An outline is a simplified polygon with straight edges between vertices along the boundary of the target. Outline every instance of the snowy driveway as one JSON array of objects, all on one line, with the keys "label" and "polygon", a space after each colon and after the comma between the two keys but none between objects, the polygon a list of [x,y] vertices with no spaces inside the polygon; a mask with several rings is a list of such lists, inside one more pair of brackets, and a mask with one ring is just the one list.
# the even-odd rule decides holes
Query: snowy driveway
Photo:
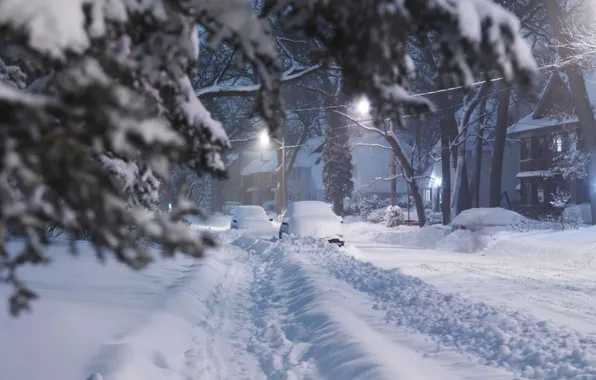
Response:
[{"label": "snowy driveway", "polygon": [[[420,250],[396,250],[388,246],[360,244],[360,249],[341,249],[318,240],[305,238],[274,239],[273,233],[259,236],[237,231],[220,232],[221,247],[200,263],[181,259],[162,262],[141,273],[133,273],[113,263],[101,269],[87,255],[76,260],[62,256],[52,267],[36,270],[27,277],[43,296],[32,314],[16,321],[0,314],[0,371],[2,378],[34,380],[42,379],[82,380],[95,371],[105,380],[334,379],[442,380],[461,379],[511,380],[514,376],[530,379],[588,379],[596,375],[596,338],[564,323],[548,323],[507,303],[505,293],[532,286],[505,280],[520,287],[495,291],[504,295],[480,302],[483,297],[479,278],[460,289],[464,295],[447,293],[459,289],[453,284],[482,277],[490,288],[497,270],[486,264],[480,272],[460,269],[480,264],[485,259],[468,255],[466,260]],[[423,278],[426,282],[395,270],[386,270],[350,257],[359,251],[380,266],[399,265]],[[448,279],[451,273],[466,272],[451,284],[425,267],[440,268]]]}]

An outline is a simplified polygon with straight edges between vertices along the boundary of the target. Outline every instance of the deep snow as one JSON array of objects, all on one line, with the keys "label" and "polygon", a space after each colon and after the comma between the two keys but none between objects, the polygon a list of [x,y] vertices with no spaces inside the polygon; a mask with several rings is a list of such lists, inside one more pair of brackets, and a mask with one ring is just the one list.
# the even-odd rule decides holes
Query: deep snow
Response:
[{"label": "deep snow", "polygon": [[[590,253],[596,240],[583,230],[551,234],[545,232],[502,236],[494,240],[478,254],[464,254],[431,249],[401,248],[371,240],[372,234],[396,235],[383,227],[355,223],[345,227],[356,240],[345,250],[312,238],[274,239],[276,230],[258,234],[242,231],[216,232],[222,246],[200,262],[180,258],[163,261],[142,272],[134,273],[111,261],[102,267],[86,254],[76,259],[62,255],[60,245],[54,249],[55,261],[50,267],[30,269],[24,276],[42,295],[32,314],[16,320],[0,314],[0,371],[2,378],[35,380],[40,379],[82,380],[96,372],[105,380],[288,379],[510,379],[514,377],[542,379],[588,379],[596,375],[595,298],[596,283],[589,278],[593,268]],[[439,228],[424,230],[406,227],[399,230],[414,247],[414,237],[445,232]],[[577,241],[581,259],[561,250],[569,241]],[[547,261],[530,254],[530,247],[551,248]],[[558,311],[549,313],[531,297],[533,293]],[[512,257],[520,246],[525,247],[524,258]],[[575,301],[565,309],[565,301]]]}]

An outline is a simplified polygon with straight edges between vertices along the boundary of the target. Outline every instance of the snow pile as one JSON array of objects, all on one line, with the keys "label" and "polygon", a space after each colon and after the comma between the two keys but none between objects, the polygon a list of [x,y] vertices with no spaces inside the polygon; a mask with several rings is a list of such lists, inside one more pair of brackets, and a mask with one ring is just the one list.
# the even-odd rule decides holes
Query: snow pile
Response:
[{"label": "snow pile", "polygon": [[407,229],[400,227],[400,230],[383,232],[368,235],[370,241],[374,241],[378,243],[396,245],[407,247],[428,248],[436,248],[439,243],[450,231],[449,227],[447,227],[440,225],[433,225],[431,226],[426,226],[421,228],[416,226]]},{"label": "snow pile", "polygon": [[497,239],[483,250],[483,254],[494,257],[504,256],[509,257],[515,257],[520,259],[543,260],[555,260],[565,266],[576,267],[596,267],[596,227],[592,227],[566,231],[552,232],[535,232],[510,235]]},{"label": "snow pile", "polygon": [[313,239],[291,239],[282,243],[285,254],[306,255],[308,260],[326,269],[330,275],[349,284],[357,290],[368,294],[373,299],[374,307],[386,311],[387,320],[430,336],[437,341],[438,347],[450,347],[479,356],[484,364],[504,367],[522,376],[533,379],[590,378],[596,375],[596,338],[546,321],[541,321],[524,313],[504,311],[483,303],[472,303],[456,294],[442,294],[435,288],[414,277],[405,275],[396,270],[384,270],[345,255],[338,249]]}]

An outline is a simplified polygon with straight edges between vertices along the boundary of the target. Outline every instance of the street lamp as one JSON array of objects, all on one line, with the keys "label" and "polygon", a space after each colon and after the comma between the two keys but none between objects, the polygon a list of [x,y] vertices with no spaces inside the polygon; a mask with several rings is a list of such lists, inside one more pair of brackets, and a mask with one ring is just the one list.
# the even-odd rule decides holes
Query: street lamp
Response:
[{"label": "street lamp", "polygon": [[259,139],[260,145],[263,147],[268,147],[270,143],[270,140],[269,133],[267,130],[263,130],[260,134]]},{"label": "street lamp", "polygon": [[356,106],[356,111],[362,116],[368,116],[370,111],[370,101],[365,97],[363,96],[357,101]]},{"label": "street lamp", "polygon": [[264,130],[260,133],[259,138],[260,145],[265,148],[269,146],[271,140],[272,140],[279,144],[282,151],[281,176],[279,196],[281,197],[281,213],[286,207],[286,165],[285,160],[286,156],[285,149],[285,129],[284,129],[281,141],[271,137],[268,130]]}]

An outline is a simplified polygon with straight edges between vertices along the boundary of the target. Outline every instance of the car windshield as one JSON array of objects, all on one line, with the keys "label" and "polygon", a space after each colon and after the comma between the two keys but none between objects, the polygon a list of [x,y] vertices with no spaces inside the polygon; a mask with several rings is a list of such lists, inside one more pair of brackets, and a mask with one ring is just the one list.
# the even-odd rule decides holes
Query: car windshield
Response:
[{"label": "car windshield", "polygon": [[289,216],[300,217],[336,217],[329,205],[323,202],[311,201],[305,201],[303,202],[299,202],[293,203],[290,207],[288,211]]}]

